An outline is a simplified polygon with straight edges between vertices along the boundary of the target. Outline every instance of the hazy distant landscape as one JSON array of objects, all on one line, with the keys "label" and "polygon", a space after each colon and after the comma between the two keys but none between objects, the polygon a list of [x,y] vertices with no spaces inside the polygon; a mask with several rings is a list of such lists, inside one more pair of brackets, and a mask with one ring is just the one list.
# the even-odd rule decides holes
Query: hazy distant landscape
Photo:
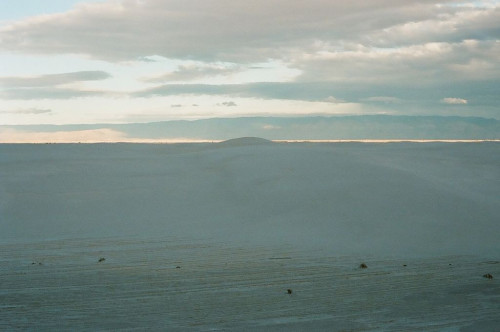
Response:
[{"label": "hazy distant landscape", "polygon": [[500,120],[470,117],[415,116],[361,115],[360,116],[270,117],[217,118],[189,121],[170,121],[146,123],[75,125],[46,125],[0,126],[0,142],[22,143],[41,142],[107,142],[188,141],[198,141],[225,140],[237,137],[261,137],[271,140],[362,140],[367,139],[390,140],[419,140],[423,139],[462,140],[500,139]]}]

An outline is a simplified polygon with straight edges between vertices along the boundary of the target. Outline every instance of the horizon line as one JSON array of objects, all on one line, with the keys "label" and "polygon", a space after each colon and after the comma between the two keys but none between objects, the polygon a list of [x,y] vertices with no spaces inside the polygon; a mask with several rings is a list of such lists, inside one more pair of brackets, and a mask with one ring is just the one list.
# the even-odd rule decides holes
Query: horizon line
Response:
[{"label": "horizon line", "polygon": [[[500,142],[500,139],[279,139],[277,140],[268,140],[272,143],[471,143],[494,142]],[[96,140],[80,141],[76,140],[58,141],[22,141],[0,142],[0,144],[202,144],[211,143],[215,144],[227,141],[230,139],[223,140],[219,139],[210,140],[208,139],[195,139],[191,140],[185,139],[125,139],[127,140],[106,141]]]}]

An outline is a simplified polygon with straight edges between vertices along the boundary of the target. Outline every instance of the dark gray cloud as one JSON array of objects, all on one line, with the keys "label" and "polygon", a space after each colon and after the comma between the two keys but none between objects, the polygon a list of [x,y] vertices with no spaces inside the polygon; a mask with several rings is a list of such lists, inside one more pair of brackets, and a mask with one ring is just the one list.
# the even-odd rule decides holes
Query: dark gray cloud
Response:
[{"label": "dark gray cloud", "polygon": [[102,96],[114,96],[118,94],[102,91],[81,90],[73,89],[68,89],[53,87],[55,88],[24,88],[10,89],[0,90],[0,99],[13,100],[25,100],[48,99],[68,99],[85,97]]},{"label": "dark gray cloud", "polygon": [[77,72],[43,75],[28,77],[0,77],[0,86],[7,88],[21,88],[48,87],[84,81],[90,81],[103,80],[111,77],[111,75],[103,71],[81,71]]},{"label": "dark gray cloud", "polygon": [[22,109],[6,111],[0,111],[0,113],[17,114],[32,114],[34,115],[39,114],[45,114],[50,113],[53,111],[50,109],[42,109],[33,108],[29,109]]},{"label": "dark gray cloud", "polygon": [[363,98],[361,101],[366,102],[385,103],[399,103],[403,101],[399,98],[390,96],[374,96],[372,97]]},{"label": "dark gray cloud", "polygon": [[219,105],[220,106],[231,107],[235,107],[238,105],[233,101],[226,101],[228,102],[223,102],[217,105]]},{"label": "dark gray cloud", "polygon": [[[442,99],[451,96],[457,96],[468,101],[468,105],[460,105],[463,116],[472,111],[474,115],[490,117],[498,113],[498,91],[500,91],[500,82],[495,80],[479,81],[472,85],[466,81],[458,82],[452,81],[446,82],[440,81],[433,84],[421,85],[415,84],[411,87],[407,84],[397,85],[382,82],[378,84],[351,82],[270,82],[239,84],[209,85],[205,84],[172,84],[164,85],[134,93],[132,96],[146,98],[158,96],[191,95],[218,95],[266,99],[299,100],[317,102],[328,102],[330,97],[334,96],[335,100],[350,103],[361,103],[369,105],[382,105],[386,110],[398,113],[431,114],[443,106]],[[473,111],[472,106],[481,108]],[[391,96],[385,96],[387,92],[391,92]]]},{"label": "dark gray cloud", "polygon": [[76,72],[56,74],[51,74],[27,77],[0,77],[0,98],[5,99],[23,100],[44,99],[68,99],[82,97],[113,95],[113,93],[103,91],[91,90],[85,90],[61,87],[62,85],[88,81],[95,81],[102,80],[112,77],[109,73],[102,71],[80,71]]},{"label": "dark gray cloud", "polygon": [[241,68],[234,66],[229,67],[221,65],[212,65],[208,64],[203,66],[195,65],[182,65],[177,68],[177,70],[158,76],[144,79],[145,82],[157,83],[173,81],[189,81],[201,78],[216,76],[233,74],[242,70]]}]

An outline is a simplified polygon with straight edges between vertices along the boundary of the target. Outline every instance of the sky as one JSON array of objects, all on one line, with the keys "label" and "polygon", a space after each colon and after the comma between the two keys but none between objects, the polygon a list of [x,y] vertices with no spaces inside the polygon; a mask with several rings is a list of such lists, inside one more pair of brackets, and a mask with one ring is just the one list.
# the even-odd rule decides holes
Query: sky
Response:
[{"label": "sky", "polygon": [[325,0],[294,1],[286,0],[103,0],[99,1],[57,0],[1,0],[0,5],[0,125],[126,123],[219,117],[336,115],[365,114],[463,116],[500,119],[500,1],[362,0],[337,1]]}]

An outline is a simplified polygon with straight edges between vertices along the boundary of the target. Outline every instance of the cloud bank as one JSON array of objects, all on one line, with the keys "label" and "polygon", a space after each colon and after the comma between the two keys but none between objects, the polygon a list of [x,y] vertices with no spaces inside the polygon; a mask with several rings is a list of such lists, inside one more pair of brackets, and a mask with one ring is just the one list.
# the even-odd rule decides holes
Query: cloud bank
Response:
[{"label": "cloud bank", "polygon": [[306,2],[293,2],[282,0],[257,0],[252,2],[221,0],[203,2],[192,0],[179,1],[169,0],[125,0],[83,4],[66,13],[32,17],[4,27],[0,30],[1,47],[14,51],[48,53],[78,53],[105,59],[120,60],[129,60],[150,55],[211,61],[216,60],[240,62],[247,60],[253,61],[292,56],[296,53],[312,53],[365,46],[384,47],[396,47],[434,42],[474,39],[482,40],[495,39],[499,31],[498,23],[500,15],[497,5],[456,6],[454,1],[435,1],[383,0],[338,2],[323,0],[313,0]]},{"label": "cloud bank", "polygon": [[211,64],[202,66],[196,65],[181,65],[174,71],[158,76],[142,79],[146,82],[157,83],[162,83],[174,81],[190,81],[202,78],[214,76],[225,75],[229,75],[236,72],[240,71],[242,69],[235,67],[229,67],[221,65]]},{"label": "cloud bank", "polygon": [[68,84],[77,82],[103,80],[111,77],[111,74],[101,71],[82,71],[78,72],[42,75],[29,77],[0,77],[0,86],[12,88],[22,88],[55,86]]},{"label": "cloud bank", "polygon": [[1,113],[10,114],[30,114],[34,115],[39,114],[47,114],[52,112],[52,110],[48,109],[44,109],[32,108],[30,109],[26,109],[10,110],[0,111],[0,115]]},{"label": "cloud bank", "polygon": [[[0,52],[11,54],[52,55],[69,55],[99,61],[99,69],[33,76],[8,76],[0,78],[0,98],[7,100],[68,99],[93,97],[156,100],[163,97],[190,96],[219,96],[220,100],[210,104],[221,104],[229,97],[253,98],[265,101],[273,99],[329,102],[333,107],[341,103],[359,103],[366,113],[374,111],[419,114],[446,114],[442,104],[462,105],[462,115],[500,117],[498,110],[500,81],[500,1],[464,1],[355,0],[349,1],[312,0],[305,2],[278,0],[232,1],[228,0],[199,1],[191,0],[110,0],[96,3],[83,3],[66,12],[30,17],[0,26]],[[130,88],[118,92],[102,88],[108,80],[122,85],[125,68],[129,69]],[[186,103],[173,100],[165,104],[173,112],[171,105]],[[161,67],[162,61],[176,64]],[[114,72],[103,64],[113,64]],[[274,69],[266,74],[266,64]],[[197,99],[189,103],[203,104]]]}]

